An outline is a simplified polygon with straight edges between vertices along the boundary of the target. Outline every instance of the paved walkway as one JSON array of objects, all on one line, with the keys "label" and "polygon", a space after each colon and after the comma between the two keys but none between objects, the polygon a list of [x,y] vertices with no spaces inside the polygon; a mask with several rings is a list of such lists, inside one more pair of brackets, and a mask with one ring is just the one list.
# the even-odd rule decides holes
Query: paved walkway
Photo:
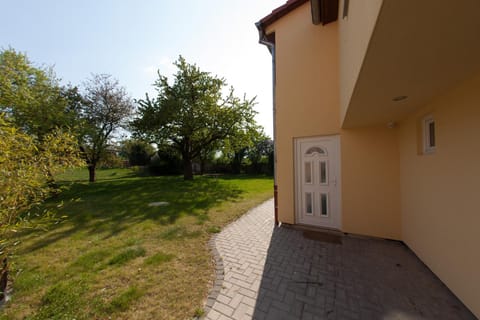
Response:
[{"label": "paved walkway", "polygon": [[210,320],[229,319],[349,319],[476,319],[454,295],[416,257],[411,251],[399,242],[346,236],[342,238],[342,244],[306,239],[301,231],[283,227],[273,227],[273,199],[256,208],[223,230],[213,241],[222,261],[218,261],[216,292],[214,289],[207,303],[207,312],[205,318]]}]

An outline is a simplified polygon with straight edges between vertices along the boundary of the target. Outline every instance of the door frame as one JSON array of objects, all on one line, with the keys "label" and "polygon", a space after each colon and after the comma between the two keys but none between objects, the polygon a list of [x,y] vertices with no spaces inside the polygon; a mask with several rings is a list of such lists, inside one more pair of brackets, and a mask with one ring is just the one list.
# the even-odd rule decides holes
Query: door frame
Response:
[{"label": "door frame", "polygon": [[301,172],[302,156],[300,153],[300,142],[311,142],[320,141],[323,139],[333,140],[336,149],[333,155],[328,157],[328,162],[335,163],[336,183],[336,195],[335,199],[338,210],[334,216],[335,226],[331,227],[315,225],[308,225],[311,226],[336,230],[342,230],[342,188],[341,181],[342,183],[341,174],[341,145],[340,135],[326,135],[303,137],[298,137],[293,139],[294,149],[294,192],[295,224],[300,224],[301,204]]}]

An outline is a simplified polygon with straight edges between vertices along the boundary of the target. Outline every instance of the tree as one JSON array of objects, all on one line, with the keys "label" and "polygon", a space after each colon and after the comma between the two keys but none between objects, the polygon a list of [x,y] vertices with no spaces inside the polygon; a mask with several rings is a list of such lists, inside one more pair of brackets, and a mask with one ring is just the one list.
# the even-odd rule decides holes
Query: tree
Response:
[{"label": "tree", "polygon": [[93,183],[96,179],[95,172],[98,162],[105,156],[111,141],[118,129],[126,125],[130,117],[133,113],[134,107],[133,102],[127,94],[125,88],[120,86],[118,80],[113,79],[111,75],[101,74],[95,75],[85,83],[85,90],[81,115],[83,122],[82,127],[81,150],[86,161],[89,172],[89,181]]},{"label": "tree", "polygon": [[[0,282],[0,300],[4,299],[8,269],[7,258],[11,244],[12,235],[22,228],[35,226],[29,218],[31,209],[41,203],[52,192],[52,188],[47,182],[51,174],[69,167],[78,166],[81,161],[78,154],[78,146],[75,136],[61,130],[46,134],[41,143],[6,120],[6,116],[0,113],[0,232]],[[45,212],[36,219],[36,225],[50,221],[52,217],[49,212]]]},{"label": "tree", "polygon": [[226,85],[225,80],[200,70],[196,65],[187,63],[181,55],[174,64],[178,70],[174,77],[173,84],[169,84],[167,77],[158,74],[159,78],[154,84],[157,91],[157,98],[150,98],[147,93],[144,100],[138,100],[138,117],[131,123],[137,135],[156,141],[160,145],[168,144],[175,148],[182,156],[184,171],[184,180],[193,180],[192,160],[201,156],[202,152],[213,144],[226,138],[233,133],[237,125],[253,121],[255,113],[253,109],[254,99],[248,100],[244,96],[243,100],[234,96],[233,87],[226,96],[221,95]]},{"label": "tree", "polygon": [[207,163],[211,163],[214,159],[219,149],[219,143],[214,143],[209,146],[209,147],[202,149],[197,159],[199,161],[200,165],[200,175],[203,175],[205,172]]},{"label": "tree", "polygon": [[149,164],[151,157],[155,154],[155,150],[151,144],[147,142],[140,140],[134,139],[130,139],[122,142],[122,152],[129,162],[129,165],[134,166],[144,166]]},{"label": "tree", "polygon": [[250,151],[261,138],[264,135],[262,127],[257,125],[255,122],[253,122],[243,126],[236,126],[231,136],[224,140],[223,152],[227,159],[228,157],[231,167],[232,173],[239,174],[241,171],[242,164],[248,155]]},{"label": "tree", "polygon": [[150,174],[155,175],[176,175],[182,173],[182,163],[181,156],[177,150],[170,145],[157,145],[158,149],[154,156],[152,157],[148,167]]},{"label": "tree", "polygon": [[255,173],[262,173],[260,164],[267,163],[268,165],[267,173],[272,175],[273,171],[273,159],[274,145],[272,140],[262,132],[254,138],[256,138],[253,142],[253,146],[250,147],[247,152],[247,156],[251,163],[252,168]]},{"label": "tree", "polygon": [[14,125],[41,142],[44,136],[54,131],[58,128],[71,129],[76,126],[76,121],[78,117],[78,89],[70,86],[65,87],[61,86],[52,68],[35,67],[25,54],[16,52],[13,48],[0,52],[0,111],[6,115]]},{"label": "tree", "polygon": [[[70,86],[61,86],[52,68],[35,67],[25,54],[16,52],[13,48],[0,52],[0,112],[14,125],[30,136],[39,148],[43,145],[45,137],[60,128],[70,132],[75,132],[78,123],[79,99],[78,88]],[[52,172],[48,170],[49,174],[48,182],[53,188],[55,184]]]}]

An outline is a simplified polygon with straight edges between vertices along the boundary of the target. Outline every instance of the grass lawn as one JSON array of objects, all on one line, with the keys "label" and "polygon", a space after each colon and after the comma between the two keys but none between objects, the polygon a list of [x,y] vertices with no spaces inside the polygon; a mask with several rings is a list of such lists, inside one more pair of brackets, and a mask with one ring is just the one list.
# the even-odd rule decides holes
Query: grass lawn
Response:
[{"label": "grass lawn", "polygon": [[[87,170],[76,170],[60,177],[70,187],[54,199],[47,202],[46,206],[55,207],[63,203],[58,215],[67,215],[66,221],[51,227],[48,231],[25,232],[19,236],[20,243],[15,256],[12,275],[15,279],[12,299],[0,313],[0,319],[188,319],[200,314],[213,277],[213,266],[207,242],[214,233],[249,209],[273,196],[273,180],[265,177],[233,176],[216,178],[196,177],[194,181],[183,181],[182,177],[139,177],[132,171],[126,169],[98,170],[98,181],[92,185],[85,181],[88,176]],[[167,205],[149,206],[153,202],[167,202]]]}]

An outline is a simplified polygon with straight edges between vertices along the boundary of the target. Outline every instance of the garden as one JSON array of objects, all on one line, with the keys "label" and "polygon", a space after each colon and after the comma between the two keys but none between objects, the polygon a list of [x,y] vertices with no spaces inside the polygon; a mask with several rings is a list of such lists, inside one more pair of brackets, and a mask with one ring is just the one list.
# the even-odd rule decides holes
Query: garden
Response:
[{"label": "garden", "polygon": [[127,169],[107,169],[98,171],[97,182],[93,184],[88,182],[86,169],[75,169],[57,177],[64,190],[59,195],[46,201],[44,207],[56,207],[59,221],[46,229],[24,230],[15,237],[16,246],[10,273],[14,282],[10,299],[1,312],[0,319],[188,319],[203,315],[203,304],[215,275],[208,240],[224,226],[249,210],[272,196],[273,180],[266,176],[229,175],[221,176],[199,176],[190,181],[184,181],[182,176],[142,176],[140,172]]},{"label": "garden", "polygon": [[160,74],[153,86],[158,95],[134,99],[113,75],[94,74],[80,85],[63,84],[52,68],[31,62],[25,54],[8,47],[0,52],[0,319],[188,319],[203,315],[203,305],[213,278],[213,266],[208,241],[227,224],[273,195],[273,142],[256,122],[255,98],[239,97],[223,78],[211,74],[188,62],[181,56],[173,63],[177,70],[172,79]]}]

